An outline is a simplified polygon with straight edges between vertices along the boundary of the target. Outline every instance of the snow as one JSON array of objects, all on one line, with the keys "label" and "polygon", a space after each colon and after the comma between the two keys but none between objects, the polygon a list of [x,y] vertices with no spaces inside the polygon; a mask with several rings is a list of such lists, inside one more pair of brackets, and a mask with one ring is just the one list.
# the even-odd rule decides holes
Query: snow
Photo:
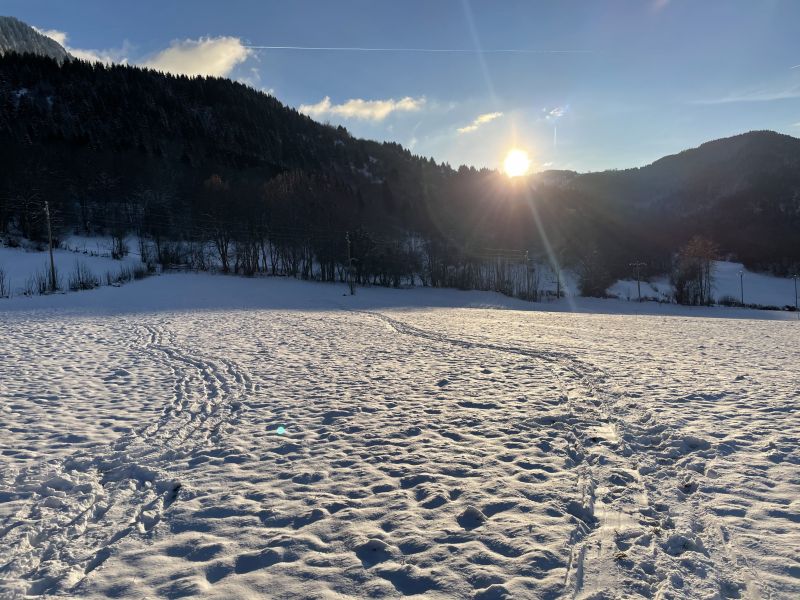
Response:
[{"label": "snow", "polygon": [[0,55],[9,52],[27,52],[51,57],[61,62],[70,56],[63,47],[54,40],[15,18],[8,16],[0,16]]},{"label": "snow", "polygon": [[717,299],[729,296],[739,301],[741,297],[739,272],[743,273],[742,281],[745,304],[769,305],[782,307],[788,305],[794,306],[794,281],[790,278],[783,278],[752,272],[744,268],[742,264],[731,262],[716,262],[714,274],[715,279],[714,294]]},{"label": "snow", "polygon": [[[138,256],[130,254],[121,260],[111,259],[111,240],[102,238],[86,238],[71,236],[65,240],[61,247],[54,249],[54,260],[57,274],[62,281],[62,285],[66,288],[71,271],[75,270],[77,262],[83,263],[103,283],[107,272],[116,276],[123,267],[132,267],[142,264]],[[0,270],[5,272],[6,279],[13,295],[18,296],[24,293],[28,280],[37,273],[49,273],[49,253],[45,250],[38,250],[34,248],[13,248],[0,246]],[[133,246],[129,243],[129,248]]]},{"label": "snow", "polygon": [[790,313],[577,299],[535,305],[488,293],[422,289],[359,289],[356,297],[344,296],[345,287],[288,280],[173,274],[87,292],[0,301],[3,342],[0,369],[0,593],[80,597],[347,598],[419,596],[428,598],[795,597],[799,594],[800,504],[797,319]]},{"label": "snow", "polygon": [[[504,298],[494,293],[474,292],[470,300],[462,295],[458,301],[459,305],[475,307],[485,302],[486,306],[533,310],[545,308],[545,310],[637,314],[698,314],[702,311],[673,306],[654,306],[652,302],[642,306],[618,306],[619,303],[579,297],[577,277],[570,271],[562,271],[560,278],[560,290],[570,298],[557,301],[553,299],[557,288],[556,277],[548,267],[542,264],[537,266],[540,290],[551,295],[544,302],[535,304]],[[64,287],[78,262],[83,263],[103,284],[107,273],[117,275],[121,269],[141,266],[136,237],[126,239],[127,256],[121,260],[111,259],[112,238],[69,235],[53,253],[57,271]],[[792,279],[751,272],[738,263],[718,261],[715,265],[713,295],[717,301],[728,295],[737,301],[741,298],[739,272],[744,272],[745,304],[784,307],[794,305],[794,283]],[[49,256],[45,250],[30,248],[12,248],[0,246],[0,270],[4,271],[13,295],[23,295],[27,283],[35,273],[49,273]],[[410,302],[414,304],[450,306],[455,295],[448,291],[418,290],[410,295],[414,298],[376,290],[369,293],[371,298],[385,298],[392,304]],[[670,303],[672,295],[672,288],[667,277],[663,276],[641,282],[642,297]],[[629,302],[638,299],[636,280],[618,280],[606,292],[613,298]],[[792,318],[788,316],[755,314],[751,311],[743,314],[748,318]],[[211,301],[210,306],[216,306],[218,302],[229,302],[228,293]],[[713,311],[705,315],[735,316],[733,312],[718,313]],[[107,296],[102,296],[98,303],[108,302]],[[85,300],[77,300],[77,304],[82,305]]]},{"label": "snow", "polygon": [[[741,302],[740,271],[742,275],[741,283],[744,289],[744,303],[765,306],[775,306],[780,307],[795,306],[795,291],[793,279],[780,277],[749,271],[740,263],[725,261],[718,261],[714,263],[712,296],[718,301],[727,296],[737,302]],[[663,276],[640,282],[642,297],[668,301],[672,293],[672,287],[667,277]],[[633,280],[619,280],[607,290],[609,294],[625,300],[634,300],[638,298],[637,282]]]}]

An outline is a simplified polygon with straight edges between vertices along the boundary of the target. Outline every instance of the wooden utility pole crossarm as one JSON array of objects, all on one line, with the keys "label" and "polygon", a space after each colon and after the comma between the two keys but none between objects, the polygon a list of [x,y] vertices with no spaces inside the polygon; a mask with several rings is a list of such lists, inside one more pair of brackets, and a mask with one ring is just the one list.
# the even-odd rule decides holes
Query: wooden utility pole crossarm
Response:
[{"label": "wooden utility pole crossarm", "polygon": [[637,283],[638,301],[640,302],[642,301],[640,281],[641,277],[640,276],[640,269],[646,266],[646,262],[633,262],[628,265],[632,267],[636,270],[635,271]]}]

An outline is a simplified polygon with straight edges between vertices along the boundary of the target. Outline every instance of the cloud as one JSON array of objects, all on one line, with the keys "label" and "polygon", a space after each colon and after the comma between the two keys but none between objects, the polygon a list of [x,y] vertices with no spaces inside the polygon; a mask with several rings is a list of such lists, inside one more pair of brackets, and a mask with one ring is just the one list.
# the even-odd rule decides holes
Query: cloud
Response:
[{"label": "cloud", "polygon": [[245,74],[240,74],[236,79],[236,81],[252,88],[274,96],[275,92],[273,88],[266,88],[261,85],[261,75],[259,69],[256,67],[252,67],[248,69],[249,75]]},{"label": "cloud", "polygon": [[61,31],[52,29],[48,30],[41,29],[34,26],[33,29],[39,33],[54,40],[62,46],[65,47],[67,46],[67,36],[66,32]]},{"label": "cloud", "polygon": [[483,125],[503,116],[503,112],[494,112],[482,114],[477,117],[468,125],[457,129],[457,132],[461,134],[473,132]]},{"label": "cloud", "polygon": [[[173,41],[168,48],[159,51],[148,58],[130,59],[132,47],[126,40],[121,48],[100,50],[76,48],[70,46],[68,33],[59,30],[34,28],[40,33],[58,42],[74,57],[92,62],[134,64],[176,74],[182,74],[190,76],[203,75],[223,77],[229,76],[234,68],[252,55],[253,51],[246,47],[239,38],[227,36],[180,40]],[[251,69],[250,76],[240,80],[256,88],[261,81],[256,69]]]},{"label": "cloud", "polygon": [[309,105],[305,104],[301,105],[298,110],[311,117],[320,118],[331,116],[335,116],[347,119],[355,119],[377,121],[381,121],[394,112],[412,112],[420,110],[426,102],[424,97],[419,98],[405,97],[398,100],[390,99],[378,100],[351,99],[341,104],[332,104],[330,97],[326,96],[318,103]]},{"label": "cloud", "polygon": [[551,109],[544,108],[543,111],[545,114],[545,119],[550,120],[556,120],[560,118],[565,115],[569,107],[565,105],[566,106],[558,106]]},{"label": "cloud", "polygon": [[756,89],[733,93],[723,97],[707,99],[695,100],[690,104],[703,105],[712,105],[734,103],[763,102],[800,98],[800,85],[780,89],[774,88],[770,89],[766,88]]},{"label": "cloud", "polygon": [[38,32],[52,39],[61,45],[73,57],[91,62],[100,62],[108,64],[113,63],[120,63],[124,64],[128,62],[127,56],[132,47],[126,40],[123,44],[122,48],[116,49],[105,49],[101,50],[74,48],[68,44],[69,37],[67,33],[59,30],[51,29],[43,29],[32,27]]},{"label": "cloud", "polygon": [[127,56],[131,46],[126,42],[121,49],[105,49],[101,50],[85,49],[81,49],[69,47],[66,48],[69,53],[76,58],[92,62],[101,62],[107,64],[115,63],[122,64],[127,64],[129,60]]},{"label": "cloud", "polygon": [[252,51],[246,47],[239,38],[227,36],[222,37],[179,40],[173,41],[169,48],[162,50],[140,64],[147,67],[176,74],[183,74],[189,76],[197,76],[201,75],[223,77],[228,76],[236,66],[243,62],[251,55]]}]

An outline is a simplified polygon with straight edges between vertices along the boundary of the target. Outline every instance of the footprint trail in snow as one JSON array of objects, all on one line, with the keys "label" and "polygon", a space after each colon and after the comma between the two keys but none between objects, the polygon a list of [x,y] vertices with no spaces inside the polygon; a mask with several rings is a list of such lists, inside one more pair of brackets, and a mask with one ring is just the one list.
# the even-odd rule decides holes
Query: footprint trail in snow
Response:
[{"label": "footprint trail in snow", "polygon": [[[141,313],[119,316],[17,313],[6,319],[11,348],[0,360],[5,377],[0,384],[0,423],[9,442],[0,459],[0,592],[6,596],[54,594],[89,598],[271,595],[277,597],[601,598],[790,597],[798,594],[798,423],[791,417],[800,396],[797,380],[785,368],[799,357],[788,324],[456,309],[369,312],[268,310]],[[753,332],[771,339],[775,353],[764,352]],[[687,345],[687,339],[714,339],[716,343]]]}]

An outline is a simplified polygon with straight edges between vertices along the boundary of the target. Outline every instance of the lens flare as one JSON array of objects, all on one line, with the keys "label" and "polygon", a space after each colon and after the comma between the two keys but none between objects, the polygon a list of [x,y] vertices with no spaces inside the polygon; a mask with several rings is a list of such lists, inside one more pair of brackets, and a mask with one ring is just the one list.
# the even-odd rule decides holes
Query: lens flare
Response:
[{"label": "lens flare", "polygon": [[527,174],[530,167],[530,160],[527,153],[523,150],[517,149],[510,150],[505,159],[503,167],[506,174],[510,177],[518,177]]},{"label": "lens flare", "polygon": [[283,435],[286,431],[285,427],[282,425],[277,427],[276,432],[279,435]]}]

